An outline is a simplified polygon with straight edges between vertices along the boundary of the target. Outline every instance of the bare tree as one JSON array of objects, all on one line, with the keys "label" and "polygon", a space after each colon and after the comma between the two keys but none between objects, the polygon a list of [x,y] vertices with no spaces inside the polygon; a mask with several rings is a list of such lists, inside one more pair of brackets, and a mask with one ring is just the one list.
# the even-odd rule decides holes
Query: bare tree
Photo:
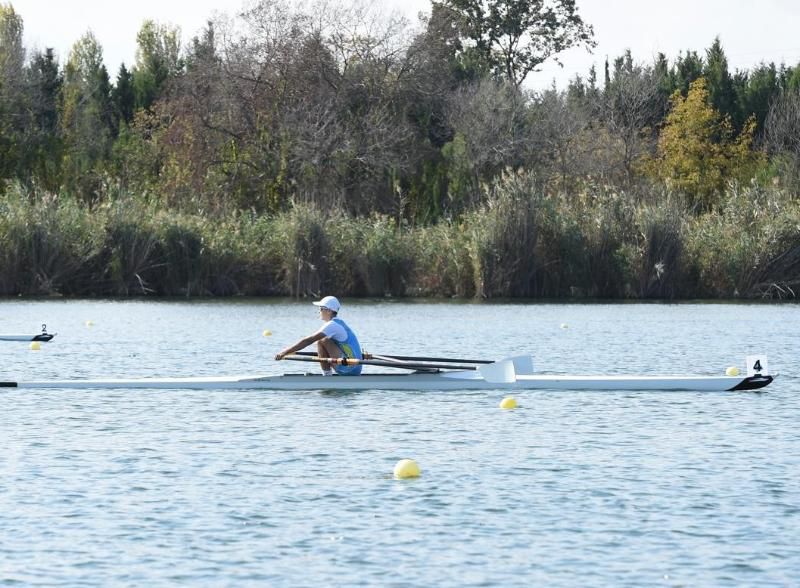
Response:
[{"label": "bare tree", "polygon": [[794,90],[785,92],[771,104],[765,123],[764,138],[764,146],[772,156],[777,157],[783,161],[786,167],[787,183],[794,186],[800,185],[800,91]]},{"label": "bare tree", "polygon": [[662,100],[658,82],[651,69],[633,65],[619,60],[613,77],[604,91],[600,114],[611,136],[615,139],[616,147],[612,147],[616,161],[626,181],[630,184],[633,179],[635,162],[654,146],[654,127],[657,123],[662,106]]},{"label": "bare tree", "polygon": [[525,116],[526,112],[524,98],[515,86],[508,82],[485,79],[451,93],[448,104],[448,119],[459,140],[463,142],[463,160],[460,165],[470,176],[470,193],[461,196],[468,198],[462,205],[473,206],[480,195],[479,185],[482,180],[489,180],[506,167],[519,168],[524,162],[523,156],[528,144]]},{"label": "bare tree", "polygon": [[531,111],[532,122],[531,139],[532,160],[555,175],[562,187],[568,189],[576,178],[588,171],[587,152],[591,145],[587,140],[591,119],[586,105],[580,102],[568,100],[565,94],[552,89],[539,95],[532,106]]}]

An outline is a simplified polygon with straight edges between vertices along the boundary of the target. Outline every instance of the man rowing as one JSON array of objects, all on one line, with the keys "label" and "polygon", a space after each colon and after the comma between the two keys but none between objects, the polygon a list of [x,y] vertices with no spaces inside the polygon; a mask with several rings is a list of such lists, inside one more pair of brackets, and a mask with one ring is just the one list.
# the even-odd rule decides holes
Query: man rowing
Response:
[{"label": "man rowing", "polygon": [[[319,330],[276,354],[275,359],[280,361],[286,356],[295,352],[301,350],[315,342],[317,343],[317,353],[320,358],[343,358],[362,359],[362,354],[359,342],[355,334],[345,322],[337,316],[341,306],[337,298],[333,296],[326,296],[319,301],[312,303],[319,307],[320,317],[325,322]],[[332,367],[338,375],[359,375],[362,369],[361,365],[346,366],[337,364]],[[321,361],[320,364],[324,375],[332,375],[331,362]]]}]

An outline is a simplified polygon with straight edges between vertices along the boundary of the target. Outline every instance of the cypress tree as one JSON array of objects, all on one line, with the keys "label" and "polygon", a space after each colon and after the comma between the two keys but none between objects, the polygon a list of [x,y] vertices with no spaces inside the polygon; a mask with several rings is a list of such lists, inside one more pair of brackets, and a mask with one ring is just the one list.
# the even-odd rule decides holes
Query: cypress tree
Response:
[{"label": "cypress tree", "polygon": [[674,82],[675,88],[680,90],[681,94],[687,96],[689,88],[692,83],[703,75],[703,59],[694,51],[687,51],[685,56],[680,54],[673,68],[672,75]]},{"label": "cypress tree", "polygon": [[703,71],[703,75],[706,79],[709,98],[713,107],[722,114],[730,116],[737,124],[737,128],[741,128],[742,120],[736,108],[736,98],[733,87],[732,79],[728,70],[727,59],[718,36],[716,37],[712,45],[706,52],[706,61]]},{"label": "cypress tree", "polygon": [[780,94],[780,88],[777,69],[774,63],[766,64],[762,63],[752,71],[748,77],[747,82],[740,97],[740,111],[744,117],[755,116],[757,130],[763,129],[764,122],[769,111],[771,100]]},{"label": "cypress tree", "polygon": [[121,65],[117,75],[116,83],[112,91],[112,100],[118,121],[128,125],[132,121],[134,112],[135,100],[132,75],[127,69],[124,63]]},{"label": "cypress tree", "polygon": [[26,142],[29,147],[28,173],[37,179],[40,184],[47,189],[54,192],[60,187],[61,177],[60,171],[62,152],[62,143],[59,128],[59,109],[63,80],[52,48],[47,48],[44,53],[34,53],[28,73],[30,89],[30,127],[27,133],[28,138]]}]

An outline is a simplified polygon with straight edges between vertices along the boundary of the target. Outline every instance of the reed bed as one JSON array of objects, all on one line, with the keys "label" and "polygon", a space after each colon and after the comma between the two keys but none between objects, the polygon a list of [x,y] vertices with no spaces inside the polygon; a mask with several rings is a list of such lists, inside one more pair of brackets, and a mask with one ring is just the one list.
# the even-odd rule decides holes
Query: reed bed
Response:
[{"label": "reed bed", "polygon": [[731,185],[717,209],[698,214],[670,194],[626,194],[602,187],[590,187],[576,195],[549,194],[531,174],[509,172],[482,190],[484,205],[455,219],[417,228],[383,215],[356,218],[300,203],[279,214],[268,216],[238,211],[227,216],[169,211],[122,192],[95,207],[11,184],[0,198],[0,295],[129,296],[282,296],[309,297],[332,292],[344,296],[402,296],[502,298],[516,297],[634,299],[743,298],[796,298],[800,287],[800,203],[777,187]]}]

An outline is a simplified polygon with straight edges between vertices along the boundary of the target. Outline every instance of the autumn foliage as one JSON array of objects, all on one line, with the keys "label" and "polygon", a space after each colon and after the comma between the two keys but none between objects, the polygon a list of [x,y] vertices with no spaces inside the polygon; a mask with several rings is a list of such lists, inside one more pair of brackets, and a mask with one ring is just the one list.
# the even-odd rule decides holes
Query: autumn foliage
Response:
[{"label": "autumn foliage", "polygon": [[740,133],[736,135],[729,117],[719,113],[711,106],[705,79],[701,77],[691,84],[686,98],[677,89],[670,98],[671,108],[659,135],[656,157],[647,162],[648,171],[661,180],[671,189],[690,195],[692,204],[704,210],[714,207],[728,182],[748,180],[759,158],[751,149],[755,130],[755,121],[752,117],[748,119]]}]

